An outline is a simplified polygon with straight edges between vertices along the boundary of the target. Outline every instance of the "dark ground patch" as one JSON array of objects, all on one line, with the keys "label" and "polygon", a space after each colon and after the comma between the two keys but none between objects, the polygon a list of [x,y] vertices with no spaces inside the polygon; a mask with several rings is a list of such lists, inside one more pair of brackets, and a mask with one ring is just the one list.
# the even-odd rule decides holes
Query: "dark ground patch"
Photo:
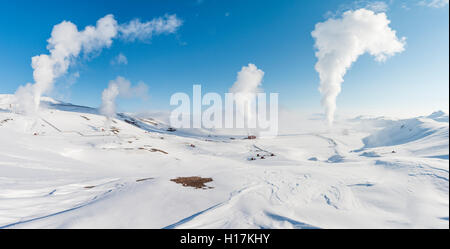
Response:
[{"label": "dark ground patch", "polygon": [[155,179],[153,178],[149,177],[151,178],[147,178],[137,179],[136,182],[140,182]]},{"label": "dark ground patch", "polygon": [[193,177],[180,177],[173,179],[169,180],[176,183],[181,184],[185,187],[193,187],[197,189],[210,189],[213,187],[209,187],[204,184],[210,182],[214,181],[213,180],[212,178],[204,178],[196,176],[191,176]]}]

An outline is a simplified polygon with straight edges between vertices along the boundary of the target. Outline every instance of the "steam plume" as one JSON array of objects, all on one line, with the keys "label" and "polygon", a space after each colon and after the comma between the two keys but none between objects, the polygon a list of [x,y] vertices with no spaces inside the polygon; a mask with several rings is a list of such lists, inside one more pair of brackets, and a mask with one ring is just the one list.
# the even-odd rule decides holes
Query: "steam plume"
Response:
[{"label": "steam plume", "polygon": [[324,106],[327,120],[330,125],[333,123],[336,106],[336,99],[340,92],[344,76],[353,63],[364,53],[368,53],[375,57],[375,61],[384,61],[389,57],[404,50],[405,38],[398,39],[395,31],[389,27],[390,20],[388,20],[385,13],[377,13],[363,8],[358,10],[345,12],[341,19],[329,19],[322,23],[317,23],[311,35],[315,38],[316,56],[319,62],[314,66],[320,77],[320,85],[319,89],[322,95],[322,106]]},{"label": "steam plume", "polygon": [[112,39],[117,35],[117,23],[112,15],[107,15],[97,21],[96,26],[88,26],[82,31],[78,31],[77,26],[70,22],[64,21],[59,24],[54,26],[52,31],[51,36],[48,40],[48,46],[49,54],[43,54],[32,57],[33,76],[35,84],[29,84],[19,88],[15,95],[17,100],[18,109],[27,113],[34,113],[38,111],[41,95],[51,90],[56,79],[66,73],[71,62],[80,55],[83,50],[85,54],[100,50],[105,47],[109,47],[112,43]]},{"label": "steam plume", "polygon": [[132,98],[136,97],[146,99],[147,97],[148,88],[146,84],[140,81],[137,86],[131,86],[131,82],[123,77],[119,76],[114,80],[110,80],[108,87],[102,93],[102,104],[100,108],[100,113],[104,115],[107,119],[107,123],[106,125],[109,129],[110,120],[115,117],[116,111],[116,105],[115,101],[117,97],[126,98]]},{"label": "steam plume", "polygon": [[[32,57],[32,63],[34,83],[19,87],[15,95],[16,99],[15,109],[27,113],[36,113],[39,108],[40,100],[41,95],[47,93],[51,90],[56,79],[61,76],[67,73],[70,64],[78,58],[81,53],[88,55],[102,50],[111,46],[114,38],[120,37],[128,40],[132,37],[138,37],[142,40],[151,38],[152,34],[171,33],[175,32],[182,22],[174,15],[166,15],[163,17],[156,18],[146,23],[142,23],[135,20],[124,24],[119,25],[113,15],[109,14],[97,21],[96,26],[88,26],[83,30],[79,32],[76,25],[68,21],[64,21],[54,26],[47,47],[49,54],[43,54]],[[151,29],[135,28],[136,26],[152,27]]]},{"label": "steam plume", "polygon": [[[250,63],[248,66],[243,66],[240,72],[238,72],[236,81],[230,89],[230,92],[235,94],[235,101],[238,108],[237,110],[240,115],[244,115],[245,112],[247,112],[249,122],[252,122],[255,117],[252,112],[252,106],[256,95],[260,90],[261,83],[264,76],[264,72],[256,67],[256,65]],[[247,107],[243,110],[239,109],[239,107]]]}]

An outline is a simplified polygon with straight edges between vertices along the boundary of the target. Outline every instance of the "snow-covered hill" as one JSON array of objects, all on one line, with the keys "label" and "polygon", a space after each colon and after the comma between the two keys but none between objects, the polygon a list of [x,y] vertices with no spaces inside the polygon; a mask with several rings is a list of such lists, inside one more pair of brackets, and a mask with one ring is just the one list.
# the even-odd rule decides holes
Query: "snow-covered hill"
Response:
[{"label": "snow-covered hill", "polygon": [[[207,131],[171,131],[165,122],[150,116],[118,114],[109,130],[105,126],[105,117],[98,115],[97,109],[45,99],[44,108],[37,116],[26,116],[10,112],[11,95],[0,95],[0,227],[7,228],[291,228],[448,228],[449,206],[448,159],[449,143],[447,114],[438,112],[429,116],[402,120],[360,117],[349,120],[340,120],[333,129],[324,128],[321,120],[309,119],[308,129],[299,128],[297,132],[281,132],[277,138],[269,139],[243,140],[244,134]],[[203,188],[188,187],[170,180],[193,175],[208,179]]]}]

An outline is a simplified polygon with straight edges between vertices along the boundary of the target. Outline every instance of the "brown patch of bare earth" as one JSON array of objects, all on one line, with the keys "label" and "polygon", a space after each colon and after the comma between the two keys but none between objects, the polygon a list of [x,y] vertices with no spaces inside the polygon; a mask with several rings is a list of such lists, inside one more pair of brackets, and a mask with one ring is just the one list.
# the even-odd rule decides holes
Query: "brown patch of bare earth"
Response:
[{"label": "brown patch of bare earth", "polygon": [[164,154],[168,154],[169,153],[160,149],[152,148],[149,150],[152,152],[160,152]]},{"label": "brown patch of bare earth", "polygon": [[111,129],[111,133],[112,132],[115,134],[117,134],[121,131],[116,127],[111,127],[110,131]]},{"label": "brown patch of bare earth", "polygon": [[196,176],[191,176],[193,177],[180,177],[173,179],[169,180],[176,183],[181,184],[185,187],[193,187],[197,189],[210,189],[214,187],[209,187],[204,184],[210,182],[214,181],[213,180],[212,178],[204,178]]},{"label": "brown patch of bare earth", "polygon": [[154,148],[149,148],[151,149],[145,148],[146,147],[150,147],[151,146],[145,145],[144,145],[145,147],[141,147],[138,148],[138,150],[146,150],[152,152],[159,152],[164,154],[168,154],[169,153],[165,151],[160,149]]}]

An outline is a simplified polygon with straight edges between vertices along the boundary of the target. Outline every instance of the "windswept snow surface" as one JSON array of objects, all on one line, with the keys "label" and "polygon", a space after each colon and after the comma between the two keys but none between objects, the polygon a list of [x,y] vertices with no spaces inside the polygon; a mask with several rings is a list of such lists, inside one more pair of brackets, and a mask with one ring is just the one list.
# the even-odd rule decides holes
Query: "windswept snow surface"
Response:
[{"label": "windswept snow surface", "polygon": [[[333,128],[329,130],[317,117],[298,122],[298,129],[287,129],[276,138],[249,140],[242,135],[229,134],[225,131],[167,131],[168,126],[159,120],[120,114],[112,122],[113,131],[105,131],[105,118],[95,109],[44,99],[46,108],[41,110],[38,116],[26,116],[10,112],[11,95],[0,95],[0,227],[5,228],[306,228],[449,228],[449,204],[449,132],[448,114],[438,112],[429,116],[402,120],[360,117],[346,120],[338,120]],[[213,181],[206,184],[210,189],[197,189],[176,184],[169,179],[189,176],[211,177]],[[256,154],[265,155],[263,160]]]}]

